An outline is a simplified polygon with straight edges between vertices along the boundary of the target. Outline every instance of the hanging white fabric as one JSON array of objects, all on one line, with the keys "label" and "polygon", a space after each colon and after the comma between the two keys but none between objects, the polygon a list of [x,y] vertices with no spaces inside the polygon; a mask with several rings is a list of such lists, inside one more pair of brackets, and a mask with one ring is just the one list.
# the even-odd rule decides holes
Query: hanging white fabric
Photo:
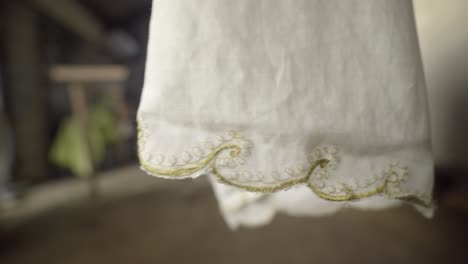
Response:
[{"label": "hanging white fabric", "polygon": [[269,223],[276,211],[300,215],[320,215],[333,212],[344,206],[367,208],[384,208],[405,201],[411,203],[427,215],[432,215],[433,163],[430,147],[426,95],[411,1],[363,0],[338,1],[298,0],[154,0],[144,89],[138,114],[139,132],[139,153],[142,169],[153,175],[173,179],[194,178],[203,175],[210,176],[222,211],[231,227]]}]

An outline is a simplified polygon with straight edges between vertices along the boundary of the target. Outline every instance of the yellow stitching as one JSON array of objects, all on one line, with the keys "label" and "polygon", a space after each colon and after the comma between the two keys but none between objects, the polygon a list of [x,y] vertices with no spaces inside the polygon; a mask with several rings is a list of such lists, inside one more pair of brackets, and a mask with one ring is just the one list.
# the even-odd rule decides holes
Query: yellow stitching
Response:
[{"label": "yellow stitching", "polygon": [[[390,169],[385,177],[384,182],[375,188],[358,193],[354,192],[348,185],[342,184],[345,194],[334,195],[323,191],[310,180],[313,173],[317,167],[326,168],[331,161],[327,159],[319,159],[313,162],[305,175],[301,177],[285,181],[276,185],[268,186],[256,186],[246,185],[230,181],[220,173],[216,166],[216,160],[219,154],[224,151],[231,150],[229,155],[233,158],[239,157],[242,152],[242,147],[238,145],[232,144],[221,146],[216,148],[199,162],[195,164],[186,163],[187,167],[168,169],[158,169],[145,162],[142,156],[142,152],[140,148],[144,145],[145,135],[139,119],[138,124],[138,143],[139,147],[138,154],[141,166],[144,170],[155,175],[168,176],[179,178],[188,176],[210,166],[212,174],[216,177],[218,181],[236,188],[251,192],[271,193],[290,188],[300,184],[305,184],[319,197],[326,200],[338,202],[341,201],[351,201],[371,197],[377,195],[382,194],[388,197],[416,203],[425,207],[431,207],[432,203],[424,201],[422,198],[414,194],[406,194],[398,195],[391,192],[388,187],[392,184],[399,189],[400,181],[397,174],[394,170]],[[328,174],[328,170],[324,170],[319,174]],[[388,180],[392,177],[397,177],[394,181]],[[391,164],[391,168],[396,167]],[[248,148],[253,147],[249,144]],[[240,136],[234,135],[235,138]]]},{"label": "yellow stitching", "polygon": [[315,162],[311,167],[306,175],[300,178],[290,180],[273,186],[261,187],[250,186],[232,182],[228,180],[220,174],[216,168],[215,164],[211,164],[211,171],[216,178],[222,183],[228,184],[228,185],[251,192],[257,192],[270,193],[290,188],[296,185],[307,182],[310,177],[317,166],[323,167],[330,161],[323,159]]},{"label": "yellow stitching", "polygon": [[184,168],[169,169],[163,170],[165,169],[159,169],[155,168],[150,165],[145,163],[142,158],[140,152],[139,155],[140,163],[145,170],[151,173],[164,176],[184,177],[194,173],[206,167],[211,163],[212,163],[219,153],[225,150],[230,149],[234,149],[231,155],[237,155],[236,152],[240,151],[240,147],[236,145],[226,145],[216,149],[203,160],[197,164],[192,165]]}]

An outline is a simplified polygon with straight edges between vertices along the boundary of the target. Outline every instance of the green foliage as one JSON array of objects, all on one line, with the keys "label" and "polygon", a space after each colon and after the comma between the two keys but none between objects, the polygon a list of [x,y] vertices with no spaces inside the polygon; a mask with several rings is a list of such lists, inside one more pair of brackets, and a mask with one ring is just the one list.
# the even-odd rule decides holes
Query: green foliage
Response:
[{"label": "green foliage", "polygon": [[74,174],[81,177],[88,177],[92,172],[93,164],[100,164],[105,157],[106,147],[117,142],[118,138],[117,130],[117,121],[115,117],[104,104],[97,104],[90,109],[89,116],[88,133],[92,151],[92,156],[95,161],[92,161],[87,148],[85,137],[79,123],[79,120],[74,116],[69,117],[64,120],[60,127],[49,154],[51,161],[58,166],[69,169]]}]

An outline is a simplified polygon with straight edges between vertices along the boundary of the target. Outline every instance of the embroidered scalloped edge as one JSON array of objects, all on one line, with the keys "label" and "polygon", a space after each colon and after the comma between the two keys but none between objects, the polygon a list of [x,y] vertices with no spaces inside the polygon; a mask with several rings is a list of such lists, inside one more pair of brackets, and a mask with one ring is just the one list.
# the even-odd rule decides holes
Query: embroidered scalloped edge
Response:
[{"label": "embroidered scalloped edge", "polygon": [[[141,117],[137,119],[138,127],[138,156],[142,170],[154,176],[172,179],[180,179],[191,177],[197,173],[206,174],[201,172],[208,170],[221,183],[250,192],[271,193],[292,188],[296,186],[305,184],[314,193],[322,199],[335,202],[354,201],[379,195],[412,203],[428,208],[434,207],[429,194],[406,191],[401,191],[401,184],[408,177],[407,168],[400,166],[399,162],[392,163],[384,170],[380,176],[368,179],[364,187],[359,184],[337,183],[333,185],[324,186],[322,182],[318,183],[313,180],[328,178],[332,170],[336,167],[339,160],[338,149],[334,146],[327,146],[321,149],[316,149],[308,159],[309,165],[307,170],[303,163],[298,171],[291,168],[286,169],[292,177],[283,179],[279,176],[272,176],[279,182],[271,183],[266,183],[259,179],[252,179],[252,175],[244,182],[239,182],[239,172],[234,170],[235,177],[225,175],[222,168],[236,169],[236,163],[241,164],[246,162],[245,158],[249,156],[254,145],[250,140],[243,137],[237,132],[231,131],[221,134],[217,133],[215,141],[205,141],[205,147],[194,147],[191,152],[187,151],[182,154],[180,158],[172,156],[164,162],[165,156],[160,154],[154,158],[152,153],[146,153],[145,146],[147,136],[145,132],[146,126]],[[258,185],[259,181],[264,185]]]}]

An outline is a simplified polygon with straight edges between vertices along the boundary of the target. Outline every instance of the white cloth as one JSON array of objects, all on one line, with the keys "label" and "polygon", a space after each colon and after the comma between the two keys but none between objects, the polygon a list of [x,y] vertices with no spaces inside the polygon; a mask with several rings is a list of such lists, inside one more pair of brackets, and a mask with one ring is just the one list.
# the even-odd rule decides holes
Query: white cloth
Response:
[{"label": "white cloth", "polygon": [[297,215],[320,215],[333,212],[344,206],[367,208],[385,208],[402,200],[411,202],[427,215],[432,214],[431,197],[433,182],[433,165],[429,142],[426,94],[416,35],[411,2],[406,0],[326,0],[154,0],[145,83],[138,115],[140,131],[139,148],[141,167],[152,175],[178,179],[210,175],[222,211],[230,226],[266,224],[278,210]]}]

